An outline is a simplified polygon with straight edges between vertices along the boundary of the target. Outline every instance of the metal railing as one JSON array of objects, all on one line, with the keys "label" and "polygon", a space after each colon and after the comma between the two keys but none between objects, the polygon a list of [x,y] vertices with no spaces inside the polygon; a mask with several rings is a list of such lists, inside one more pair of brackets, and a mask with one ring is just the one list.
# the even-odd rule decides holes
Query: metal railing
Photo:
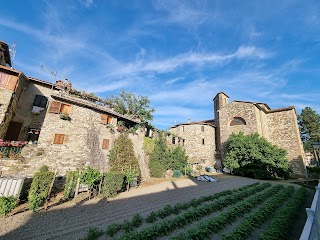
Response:
[{"label": "metal railing", "polygon": [[300,240],[316,240],[320,239],[320,200],[319,196],[320,192],[320,180],[318,184],[316,187],[316,192],[314,196],[311,208],[306,208],[307,218],[304,228],[300,237]]}]

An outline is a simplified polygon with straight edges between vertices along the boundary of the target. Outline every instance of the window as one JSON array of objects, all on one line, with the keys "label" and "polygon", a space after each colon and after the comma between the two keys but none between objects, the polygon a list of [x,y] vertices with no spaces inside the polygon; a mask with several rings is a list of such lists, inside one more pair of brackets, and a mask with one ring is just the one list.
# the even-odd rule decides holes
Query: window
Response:
[{"label": "window", "polygon": [[112,124],[112,117],[108,115],[104,114],[101,114],[101,123],[104,124]]},{"label": "window", "polygon": [[65,134],[55,134],[54,140],[53,144],[63,144],[64,138],[65,138]]},{"label": "window", "polygon": [[182,132],[184,132],[184,126],[181,126]]},{"label": "window", "polygon": [[46,108],[47,102],[48,101],[47,97],[40,95],[36,94],[35,98],[34,99],[33,106],[34,106],[42,108]]},{"label": "window", "polygon": [[202,140],[202,145],[206,144],[205,143],[205,140],[203,138]]},{"label": "window", "polygon": [[182,142],[182,146],[186,145],[185,144],[185,139],[183,139]]},{"label": "window", "polygon": [[104,149],[108,150],[109,149],[109,145],[110,141],[109,139],[103,139],[102,145],[102,149]]},{"label": "window", "polygon": [[9,78],[10,75],[0,72],[0,87],[2,88],[6,88]]},{"label": "window", "polygon": [[57,113],[70,114],[71,112],[71,105],[62,103],[57,101],[52,101],[51,104],[49,111],[51,113]]},{"label": "window", "polygon": [[201,126],[201,132],[204,132],[204,126]]},{"label": "window", "polygon": [[175,137],[172,137],[172,144],[175,144]]},{"label": "window", "polygon": [[238,117],[234,117],[230,123],[230,126],[242,125],[246,125],[246,121],[242,118]]}]

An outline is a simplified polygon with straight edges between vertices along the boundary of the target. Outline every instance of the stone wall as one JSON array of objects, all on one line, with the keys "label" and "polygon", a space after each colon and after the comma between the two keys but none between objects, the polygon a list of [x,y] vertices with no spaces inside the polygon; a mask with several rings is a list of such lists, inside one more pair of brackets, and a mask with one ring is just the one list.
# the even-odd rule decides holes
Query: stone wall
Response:
[{"label": "stone wall", "polygon": [[46,96],[49,100],[50,94],[59,92],[57,90],[53,90],[50,86],[33,84],[31,81],[25,87],[22,93],[18,104],[18,108],[14,117],[13,121],[22,123],[22,128],[19,136],[19,140],[27,140],[28,134],[28,128],[37,128],[41,130],[44,119],[46,115],[47,108],[46,108],[38,114],[32,114],[33,103],[36,95],[41,95]]},{"label": "stone wall", "polygon": [[[189,157],[189,162],[201,162],[209,166],[213,166],[215,163],[214,153],[216,148],[215,143],[215,130],[213,126],[206,124],[183,124],[170,128],[170,132],[186,140],[184,142],[184,147]],[[202,127],[204,131],[202,133]]]},{"label": "stone wall", "polygon": [[[108,158],[109,150],[113,148],[114,142],[120,133],[112,129],[101,123],[101,112],[86,107],[64,102],[63,103],[71,105],[71,111],[70,113],[71,121],[61,119],[59,114],[49,112],[51,102],[56,100],[51,97],[51,94],[56,94],[59,92],[45,85],[34,84],[30,82],[23,92],[14,121],[22,122],[23,126],[19,138],[21,140],[26,140],[27,132],[23,130],[32,127],[41,128],[38,144],[33,144],[25,146],[22,151],[20,159],[1,159],[0,164],[0,171],[5,175],[15,175],[32,176],[43,165],[47,165],[52,171],[57,170],[59,175],[64,175],[68,170],[83,169],[87,166],[91,166],[103,172],[108,171]],[[137,131],[138,134],[128,134],[133,143],[135,153],[139,161],[142,176],[142,180],[146,180],[149,176],[148,168],[145,156],[143,150],[143,139],[144,133]],[[34,99],[36,94],[43,95],[48,98],[48,107],[42,111],[39,115],[33,115],[31,112]],[[63,144],[54,144],[55,134],[64,134]],[[102,149],[102,144],[104,139],[109,139],[109,145],[108,149]],[[111,124],[115,127],[117,123],[117,117],[113,116]]]},{"label": "stone wall", "polygon": [[[257,132],[261,134],[258,123],[256,108],[253,104],[242,102],[232,102],[223,108],[219,110],[219,126],[220,131],[221,151],[223,158],[225,153],[226,143],[229,137],[233,133],[238,133],[241,131],[245,133],[245,134],[249,134]],[[234,117],[238,117],[244,119],[247,125],[240,125],[230,126],[230,123]]]},{"label": "stone wall", "polygon": [[13,117],[14,109],[12,109],[12,103],[14,100],[14,92],[9,90],[4,89],[0,89],[0,134],[0,139],[2,139],[4,138],[9,124],[12,117]]},{"label": "stone wall", "polygon": [[297,118],[294,109],[270,113],[267,114],[269,135],[267,139],[274,144],[282,148],[287,150],[288,154],[288,158],[291,163],[292,167],[294,171],[297,175],[304,175],[305,173],[304,162],[303,164],[304,153],[301,141],[297,122]]}]

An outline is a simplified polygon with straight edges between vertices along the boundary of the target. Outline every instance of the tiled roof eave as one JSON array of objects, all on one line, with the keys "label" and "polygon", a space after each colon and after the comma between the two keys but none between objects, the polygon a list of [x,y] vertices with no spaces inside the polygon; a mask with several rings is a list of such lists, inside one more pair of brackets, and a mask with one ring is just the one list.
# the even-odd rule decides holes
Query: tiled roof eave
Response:
[{"label": "tiled roof eave", "polygon": [[121,118],[131,122],[138,124],[142,122],[139,120],[133,119],[118,113],[112,110],[96,104],[88,102],[84,100],[80,99],[76,99],[72,97],[67,96],[63,96],[55,94],[52,94],[51,97],[55,99],[60,100],[74,104],[80,106],[88,108],[99,111],[101,112],[110,114],[119,118]]}]

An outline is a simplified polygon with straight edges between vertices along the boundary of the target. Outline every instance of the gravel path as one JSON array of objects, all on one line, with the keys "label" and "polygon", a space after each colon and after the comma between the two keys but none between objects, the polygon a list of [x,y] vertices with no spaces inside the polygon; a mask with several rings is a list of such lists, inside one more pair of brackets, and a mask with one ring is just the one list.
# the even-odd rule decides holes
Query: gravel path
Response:
[{"label": "gravel path", "polygon": [[253,179],[227,175],[215,175],[220,181],[211,183],[205,182],[193,181],[189,179],[183,179],[172,181],[167,181],[153,185],[137,188],[121,194],[108,202],[104,199],[93,199],[77,205],[71,202],[64,203],[45,212],[33,213],[29,211],[12,216],[0,219],[0,239],[42,239],[78,239],[85,236],[89,227],[93,227],[104,228],[111,223],[121,222],[125,219],[132,217],[135,213],[139,213],[143,216],[154,210],[161,208],[168,204],[173,204],[190,200],[202,196],[231,189],[235,189],[258,181]]}]

